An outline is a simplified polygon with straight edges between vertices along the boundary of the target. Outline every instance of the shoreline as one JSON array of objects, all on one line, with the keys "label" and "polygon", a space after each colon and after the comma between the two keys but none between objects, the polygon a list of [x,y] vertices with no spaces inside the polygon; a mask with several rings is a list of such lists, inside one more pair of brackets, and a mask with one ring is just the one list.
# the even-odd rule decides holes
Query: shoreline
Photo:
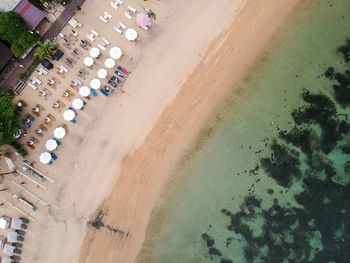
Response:
[{"label": "shoreline", "polygon": [[[210,45],[194,71],[181,87],[174,100],[167,106],[139,149],[123,159],[120,174],[115,185],[110,193],[93,215],[91,221],[102,211],[106,212],[102,223],[109,226],[121,226],[122,230],[130,234],[125,237],[115,237],[106,229],[95,230],[89,226],[81,251],[79,262],[98,262],[98,260],[105,262],[134,262],[143,242],[151,214],[167,184],[171,181],[171,175],[177,163],[199,134],[208,119],[229,90],[231,85],[239,81],[248,68],[250,68],[266,45],[289,15],[301,0],[290,0],[283,3],[278,3],[268,7],[261,1],[248,1],[236,22],[231,25],[229,29],[223,31]],[[258,9],[259,15],[255,15]]]}]

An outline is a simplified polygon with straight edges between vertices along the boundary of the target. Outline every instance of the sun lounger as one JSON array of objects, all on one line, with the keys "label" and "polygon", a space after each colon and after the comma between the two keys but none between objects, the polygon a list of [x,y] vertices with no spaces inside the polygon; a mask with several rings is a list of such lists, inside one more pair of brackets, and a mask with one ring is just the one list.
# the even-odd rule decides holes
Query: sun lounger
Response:
[{"label": "sun lounger", "polygon": [[97,95],[96,90],[91,88],[90,89],[90,90],[93,96],[96,97]]},{"label": "sun lounger", "polygon": [[126,29],[126,25],[119,21],[118,23],[119,27],[124,28],[122,29]]},{"label": "sun lounger", "polygon": [[116,11],[118,9],[118,5],[116,3],[112,2],[111,1],[111,5]]},{"label": "sun lounger", "polygon": [[95,40],[93,36],[93,34],[87,34],[86,36],[90,41],[94,42]]},{"label": "sun lounger", "polygon": [[99,33],[92,29],[91,32],[91,33],[97,37],[99,36]]},{"label": "sun lounger", "polygon": [[123,5],[125,3],[121,0],[116,0],[116,3],[118,3],[118,5]]},{"label": "sun lounger", "polygon": [[118,66],[118,70],[122,71],[124,74],[129,74],[127,70],[123,67],[122,66]]},{"label": "sun lounger", "polygon": [[107,97],[109,96],[108,92],[103,89],[100,89],[100,92]]},{"label": "sun lounger", "polygon": [[130,21],[132,18],[128,12],[124,12],[124,14]]},{"label": "sun lounger", "polygon": [[51,152],[51,156],[53,160],[57,160],[58,158],[56,154],[55,156],[55,154]]},{"label": "sun lounger", "polygon": [[135,14],[137,11],[135,8],[129,5],[128,6],[128,10],[133,13]]},{"label": "sun lounger", "polygon": [[108,23],[108,22],[104,17],[100,16],[99,15],[99,20],[103,22],[104,23]]},{"label": "sun lounger", "polygon": [[122,30],[117,27],[114,27],[114,29],[117,33],[122,34]]},{"label": "sun lounger", "polygon": [[36,90],[39,88],[30,82],[26,83],[28,84],[28,86],[35,90]]},{"label": "sun lounger", "polygon": [[105,47],[100,44],[98,44],[98,46],[101,50],[105,51],[107,49]]},{"label": "sun lounger", "polygon": [[125,77],[124,74],[117,70],[116,69],[115,74],[117,74],[119,77],[124,78]]},{"label": "sun lounger", "polygon": [[105,11],[104,12],[104,18],[109,19],[113,18],[112,17],[112,15]]},{"label": "sun lounger", "polygon": [[103,37],[102,40],[107,46],[111,44],[110,43],[107,39]]}]

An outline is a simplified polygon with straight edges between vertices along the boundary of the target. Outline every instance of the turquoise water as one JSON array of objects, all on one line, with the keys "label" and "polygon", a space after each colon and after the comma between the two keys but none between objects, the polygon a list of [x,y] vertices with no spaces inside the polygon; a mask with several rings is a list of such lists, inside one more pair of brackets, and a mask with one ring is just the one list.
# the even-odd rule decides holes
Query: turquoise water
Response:
[{"label": "turquoise water", "polygon": [[[335,72],[342,72],[350,67],[336,51],[350,35],[350,2],[342,0],[306,1],[274,41],[249,75],[233,91],[221,113],[217,115],[198,140],[194,150],[185,156],[160,206],[154,211],[143,248],[137,262],[222,262],[348,262],[350,242],[350,190],[349,182],[350,174],[349,152],[350,144],[349,125],[346,115],[350,113],[348,103],[350,74],[333,74],[331,68],[327,77],[323,74],[331,65]],[[332,85],[339,85],[342,89],[342,95],[335,99]],[[299,107],[299,114],[290,115]],[[318,94],[315,98],[309,94]],[[287,136],[280,135],[284,131]]]}]

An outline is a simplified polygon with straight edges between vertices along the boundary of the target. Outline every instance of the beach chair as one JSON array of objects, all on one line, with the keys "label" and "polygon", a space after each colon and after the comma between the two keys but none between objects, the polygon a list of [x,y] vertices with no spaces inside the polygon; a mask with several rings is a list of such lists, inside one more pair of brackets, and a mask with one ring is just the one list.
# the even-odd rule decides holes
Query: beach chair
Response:
[{"label": "beach chair", "polygon": [[97,95],[97,93],[95,89],[90,88],[91,93],[95,98]]},{"label": "beach chair", "polygon": [[122,34],[122,29],[121,31],[118,27],[114,27],[114,29],[117,33]]},{"label": "beach chair", "polygon": [[127,70],[121,66],[119,64],[118,69],[119,70],[125,74],[129,74]]},{"label": "beach chair", "polygon": [[50,153],[53,160],[57,160],[58,158],[56,154],[55,156],[55,154],[51,152],[52,153]]},{"label": "beach chair", "polygon": [[109,22],[104,18],[105,17],[100,16],[99,15],[99,20],[106,24]]},{"label": "beach chair", "polygon": [[121,0],[116,0],[116,4],[117,2],[119,6],[120,4],[120,6],[124,4],[125,3]]},{"label": "beach chair", "polygon": [[127,12],[124,12],[125,17],[127,17],[130,21],[132,19],[131,15]]},{"label": "beach chair", "polygon": [[[95,40],[93,36],[93,34],[87,34],[86,36],[90,41],[94,42]],[[83,48],[84,48],[84,47],[83,46]]]},{"label": "beach chair", "polygon": [[128,9],[131,13],[135,14],[137,11],[135,8],[129,5],[128,4]]},{"label": "beach chair", "polygon": [[28,82],[27,85],[33,89],[36,90],[39,88],[30,82]]},{"label": "beach chair", "polygon": [[103,89],[100,89],[100,92],[107,97],[109,96],[108,92]]},{"label": "beach chair", "polygon": [[110,43],[107,39],[103,37],[102,40],[103,43],[104,41],[104,44],[108,46],[109,44],[110,46]]},{"label": "beach chair", "polygon": [[115,74],[118,74],[116,75],[122,78],[124,78],[125,77],[123,73],[118,70],[117,71],[116,69]]},{"label": "beach chair", "polygon": [[125,30],[126,29],[126,25],[119,21],[118,23],[119,27]]},{"label": "beach chair", "polygon": [[111,5],[116,11],[118,9],[118,5],[116,3],[112,2],[111,1]]},{"label": "beach chair", "polygon": [[107,49],[105,47],[100,44],[98,44],[98,46],[101,50],[105,51]]},{"label": "beach chair", "polygon": [[109,19],[113,18],[112,17],[112,15],[105,11],[104,12],[104,18]]},{"label": "beach chair", "polygon": [[99,33],[92,29],[91,32],[91,33],[97,37],[99,36]]}]

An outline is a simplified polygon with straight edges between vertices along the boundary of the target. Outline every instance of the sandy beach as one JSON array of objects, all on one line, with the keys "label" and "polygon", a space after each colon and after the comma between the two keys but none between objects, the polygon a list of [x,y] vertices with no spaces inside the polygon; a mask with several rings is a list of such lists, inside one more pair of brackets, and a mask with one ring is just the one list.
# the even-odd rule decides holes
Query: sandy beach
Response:
[{"label": "sandy beach", "polygon": [[[51,205],[34,214],[37,221],[31,224],[27,234],[22,256],[22,262],[50,263],[67,262],[93,263],[98,262],[134,262],[142,245],[149,219],[160,195],[170,181],[172,173],[177,163],[198,135],[205,124],[235,82],[239,81],[262,52],[266,44],[296,7],[300,0],[273,1],[254,0],[190,1],[126,1],[123,10],[112,10],[108,1],[87,0],[75,17],[84,26],[78,31],[83,37],[93,28],[110,41],[112,46],[116,45],[122,48],[124,54],[120,63],[132,72],[123,86],[124,92],[105,99],[102,95],[89,101],[86,110],[78,114],[78,125],[68,124],[68,134],[58,152],[59,158],[51,167],[40,164],[37,157],[44,149],[43,143],[30,153],[30,158],[37,162],[36,167],[54,179],[54,183],[48,185],[48,190],[37,189],[33,186],[27,186]],[[128,42],[113,31],[113,23],[125,18],[122,13],[129,3],[141,11],[144,4],[156,12],[157,18],[148,32],[137,29],[141,36],[141,41],[135,44]],[[30,104],[36,103],[38,98],[28,86],[20,96]],[[113,14],[112,22],[105,25],[96,19],[105,9]],[[106,54],[102,54],[93,67],[93,72],[103,65]],[[62,80],[62,87],[75,77],[75,72],[69,72]],[[71,29],[67,26],[62,32],[68,35]],[[91,70],[87,82],[96,76]],[[130,20],[127,27],[136,26]],[[80,56],[78,63],[82,63],[84,56]],[[58,95],[59,91],[55,89],[53,96]]]},{"label": "sandy beach", "polygon": [[[90,220],[102,219],[104,226],[99,229],[89,227],[81,251],[79,262],[134,262],[142,244],[147,226],[152,210],[157,203],[158,197],[165,188],[171,177],[171,173],[183,154],[187,150],[217,106],[234,83],[238,81],[262,52],[266,43],[271,39],[281,25],[296,7],[299,1],[293,0],[269,5],[262,1],[250,1],[237,3],[207,3],[209,14],[213,21],[207,21],[207,16],[203,15],[203,21],[190,21],[197,33],[204,28],[212,33],[208,36],[203,32],[202,36],[198,35],[199,43],[190,43],[201,45],[202,49],[197,49],[199,54],[185,61],[179,60],[168,62],[179,65],[184,63],[182,68],[189,69],[180,73],[180,80],[167,87],[175,92],[169,98],[176,96],[170,105],[164,105],[165,109],[151,131],[137,150],[128,154],[122,161],[119,177],[115,186],[108,197],[103,201]],[[185,13],[191,8],[199,10],[201,3],[194,1],[190,6],[186,6],[186,10],[178,11],[175,19],[187,24]],[[172,51],[177,54],[184,52],[185,47],[179,44],[180,48]],[[186,42],[186,30],[183,31],[184,39],[178,38],[179,43]],[[197,65],[192,71],[190,63],[195,61]],[[217,20],[223,23],[221,29],[217,25]],[[113,232],[107,227],[122,231]],[[186,5],[180,1],[176,5],[181,6]],[[172,34],[167,27],[165,34]],[[213,12],[217,8],[220,13]],[[171,24],[171,16],[167,22]],[[201,24],[202,28],[195,27]]]}]

